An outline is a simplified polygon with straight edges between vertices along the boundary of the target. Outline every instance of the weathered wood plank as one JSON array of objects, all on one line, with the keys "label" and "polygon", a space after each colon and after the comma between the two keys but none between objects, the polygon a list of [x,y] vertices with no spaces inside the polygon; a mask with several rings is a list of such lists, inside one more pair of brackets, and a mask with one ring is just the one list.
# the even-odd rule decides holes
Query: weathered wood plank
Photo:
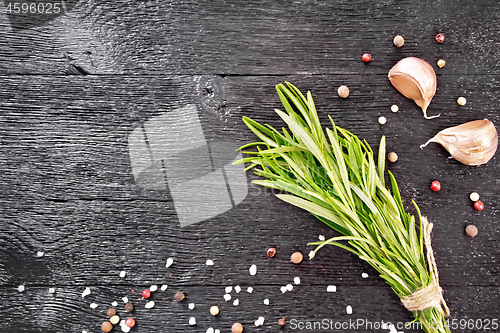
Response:
[{"label": "weathered wood plank", "polygon": [[[442,117],[432,120],[425,120],[415,104],[401,95],[391,87],[385,75],[363,76],[317,76],[259,77],[175,76],[170,78],[156,77],[88,77],[84,78],[44,77],[0,77],[2,83],[0,114],[1,171],[5,197],[27,197],[62,200],[80,198],[144,199],[154,197],[156,192],[142,189],[134,184],[129,155],[128,136],[145,122],[159,115],[189,104],[196,104],[206,141],[236,141],[235,146],[255,139],[240,120],[244,114],[276,126],[283,126],[272,110],[280,105],[274,89],[274,84],[288,80],[295,83],[302,89],[310,89],[315,97],[324,125],[328,125],[327,114],[331,115],[337,124],[352,131],[376,147],[381,135],[387,135],[388,149],[398,152],[400,160],[390,168],[404,179],[411,176],[411,182],[402,182],[403,191],[415,197],[431,178],[438,177],[459,186],[480,188],[497,170],[496,159],[481,168],[466,167],[455,161],[447,159],[448,153],[436,144],[431,144],[422,151],[418,146],[442,129],[471,120],[487,118],[498,124],[496,87],[500,78],[494,76],[465,76],[458,78],[444,74],[438,77],[438,91],[428,110],[430,115],[441,113]],[[339,99],[334,90],[341,84],[348,84],[352,95],[346,100]],[[455,103],[458,96],[467,96],[468,104],[462,108]],[[389,111],[391,104],[398,104],[401,111],[395,115]],[[389,122],[382,127],[376,120],[383,114]],[[419,161],[413,164],[412,156],[418,156]],[[497,182],[489,184],[494,191]],[[415,183],[414,190],[406,183]],[[463,182],[454,182],[457,177]]]},{"label": "weathered wood plank", "polygon": [[[147,2],[109,1],[94,2],[87,0],[81,2],[68,14],[37,28],[11,31],[4,15],[0,21],[0,73],[76,74],[80,73],[103,74],[154,74],[158,72],[172,74],[234,74],[359,73],[362,68],[369,73],[384,73],[403,56],[419,56],[433,62],[442,57],[455,66],[456,73],[497,74],[500,64],[497,56],[500,52],[497,21],[500,3],[493,1],[451,1],[429,2],[400,1],[396,4],[388,0],[370,3],[365,1],[313,1],[275,2],[247,1],[244,6],[238,1],[151,1]],[[402,34],[406,39],[405,47],[398,50],[391,44],[395,34]],[[360,60],[361,54],[367,51],[372,52],[373,60],[367,67]],[[439,32],[444,32],[447,38],[442,46],[436,43],[433,37]]]},{"label": "weathered wood plank", "polygon": [[[9,31],[5,15],[0,14],[0,168],[0,307],[2,332],[97,332],[109,303],[126,295],[136,303],[137,332],[205,332],[209,325],[227,332],[234,321],[244,322],[245,331],[277,332],[276,319],[332,320],[409,321],[411,317],[394,294],[367,264],[338,248],[324,248],[314,260],[293,266],[288,259],[293,251],[309,252],[308,242],[336,234],[307,214],[273,198],[273,194],[249,183],[249,195],[236,207],[206,221],[181,228],[171,189],[143,189],[135,182],[129,154],[129,137],[141,125],[150,140],[147,122],[159,115],[192,104],[196,106],[206,140],[211,143],[223,140],[240,144],[255,140],[240,120],[243,114],[277,126],[283,126],[271,110],[280,106],[273,85],[286,80],[312,91],[325,125],[329,113],[338,125],[349,129],[376,147],[381,135],[387,135],[388,149],[399,153],[399,162],[388,166],[398,180],[405,204],[411,209],[412,198],[435,225],[433,239],[441,280],[453,319],[493,319],[499,314],[499,232],[496,221],[499,209],[498,157],[480,168],[469,168],[447,158],[446,151],[434,143],[422,151],[417,147],[441,129],[475,119],[487,118],[498,124],[498,18],[500,3],[493,1],[443,1],[431,3],[380,1],[376,3],[301,1],[286,4],[277,2],[197,1],[142,2],[82,0],[71,13],[36,29]],[[438,72],[438,91],[428,113],[442,113],[441,119],[425,120],[416,106],[393,89],[387,81],[387,71],[400,57],[420,55],[432,64],[442,57],[448,64]],[[155,307],[147,311],[136,293],[151,284],[169,284],[168,291],[154,293]],[[225,285],[254,286],[254,293],[231,294],[242,302],[236,307],[222,299]],[[473,191],[479,191],[487,209],[475,213],[467,196]],[[211,164],[225,164],[229,156],[214,147],[210,150]],[[341,84],[348,84],[352,94],[346,101],[337,97],[335,90]],[[284,295],[280,288],[298,275],[303,283]],[[472,240],[463,234],[466,224],[476,223],[480,234]],[[128,74],[75,77],[24,75],[12,74]],[[402,34],[407,42],[401,50],[391,45],[394,34]],[[171,299],[177,289],[186,292],[188,298],[182,305]],[[434,194],[428,188],[432,180],[439,179],[444,189]],[[212,304],[221,306],[221,315],[213,319],[207,311]],[[359,56],[368,50],[374,56],[371,64],[362,64]],[[174,167],[189,160],[177,154],[168,160]],[[268,258],[264,252],[270,245],[279,249],[276,258]],[[438,31],[446,34],[445,44],[437,44],[433,38]],[[252,322],[262,315],[267,318],[264,327],[256,328]],[[469,104],[461,108],[455,103],[457,96],[466,96]],[[192,162],[191,173],[202,174],[205,167]],[[324,292],[329,283],[339,287],[335,295]],[[256,263],[259,274],[250,277],[248,267]],[[87,285],[93,293],[82,300],[81,293]],[[381,114],[389,119],[383,127],[376,122]],[[388,111],[391,104],[400,105],[398,115]],[[187,325],[190,316],[197,317],[197,327]],[[353,316],[345,314],[345,305],[353,305]],[[167,257],[176,259],[170,268],[164,266]],[[214,259],[215,266],[205,266],[205,259]],[[22,294],[15,289],[22,284],[27,288]],[[90,302],[100,304],[96,310],[89,309]],[[186,309],[189,302],[197,303],[194,310]],[[57,288],[54,296],[48,293],[49,286]],[[270,306],[262,305],[263,298],[270,298]],[[127,270],[126,278],[118,277],[121,270]],[[248,181],[256,178],[247,172]]]},{"label": "weathered wood plank", "polygon": [[[338,332],[342,331],[373,332],[368,323],[391,322],[395,325],[402,325],[412,320],[410,312],[404,310],[400,302],[388,287],[374,289],[368,286],[340,286],[336,293],[326,293],[326,285],[315,286],[301,284],[294,287],[293,291],[282,294],[278,285],[256,285],[252,294],[246,293],[246,286],[238,295],[233,289],[231,301],[225,302],[223,298],[225,286],[193,286],[181,287],[172,285],[165,291],[154,292],[151,299],[156,302],[153,309],[144,309],[145,300],[139,300],[138,292],[149,285],[119,286],[91,286],[92,294],[84,298],[80,297],[83,288],[57,286],[55,294],[49,294],[47,287],[32,287],[21,293],[12,289],[0,288],[0,295],[3,318],[0,328],[5,332],[58,332],[63,331],[80,332],[84,330],[91,332],[100,332],[100,324],[107,319],[105,312],[114,300],[118,302],[117,312],[123,319],[134,317],[137,323],[136,331],[143,332],[167,331],[172,332],[204,332],[211,327],[228,333],[233,322],[241,322],[247,332],[270,332],[283,331],[318,332],[318,329],[306,329],[307,322],[322,321],[326,319],[328,331]],[[453,314],[450,319],[459,321],[479,320],[484,324],[488,320],[497,319],[499,308],[497,300],[500,293],[499,287],[457,287],[449,287],[445,293]],[[131,314],[124,311],[123,296],[127,296],[136,307]],[[186,298],[181,304],[173,299],[173,294],[180,290],[186,293]],[[220,313],[216,318],[210,315],[209,310],[212,305],[219,305]],[[336,323],[340,326],[343,322],[360,324],[349,329],[335,328]],[[277,324],[278,319],[283,317],[287,318],[288,326],[282,330]],[[253,322],[262,316],[266,319],[263,326],[255,327]],[[455,332],[481,332],[481,329],[461,329],[459,325]],[[400,331],[411,333],[421,331],[415,327],[407,329],[400,327]],[[197,322],[196,326],[188,325],[189,317],[195,317]],[[346,305],[351,305],[353,309],[352,315],[346,314]],[[88,306],[94,302],[99,306],[94,310]],[[188,309],[188,303],[196,303],[193,310]],[[265,298],[269,299],[269,306],[262,305]],[[236,299],[240,301],[237,307],[231,303]],[[464,294],[477,296],[473,298],[465,298]],[[136,289],[136,294],[130,292],[131,287]],[[382,332],[389,331],[378,329]]]},{"label": "weathered wood plank", "polygon": [[[282,283],[283,276],[299,274],[306,283],[321,283],[340,280],[351,285],[383,285],[375,271],[348,252],[335,248],[324,249],[312,260],[295,267],[288,261],[292,252],[300,251],[306,256],[313,247],[305,245],[316,240],[319,234],[332,238],[335,234],[315,219],[272,198],[248,198],[233,210],[201,223],[180,229],[172,203],[130,202],[78,202],[53,204],[42,201],[34,208],[20,206],[15,209],[4,208],[1,243],[2,247],[2,269],[0,276],[3,285],[15,286],[19,284],[47,284],[49,280],[59,284],[81,285],[94,284],[153,283],[167,277],[177,284],[210,284],[267,283]],[[468,219],[473,219],[467,211],[454,212],[438,206],[445,214],[429,214],[436,223],[433,246],[436,252],[443,286],[464,285],[475,286],[498,285],[498,232],[488,214],[479,218],[480,235],[471,241],[463,232]],[[276,246],[279,253],[275,259],[268,259],[265,253],[268,246]],[[255,279],[248,274],[248,268],[255,263],[260,272]],[[174,258],[176,264],[167,269],[165,264],[168,257]],[[130,272],[125,280],[118,277],[121,270]],[[207,258],[216,261],[214,267],[204,265]],[[361,279],[361,272],[369,272],[371,279]],[[36,258],[37,251],[45,251],[45,257]],[[465,221],[455,222],[465,216]],[[3,202],[3,206],[14,204]]]},{"label": "weathered wood plank", "polygon": [[[458,82],[446,74],[439,77],[440,89],[428,112],[432,114],[442,111],[442,116],[434,120],[425,120],[416,106],[393,90],[384,74],[370,77],[371,85],[366,85],[364,76],[321,76],[260,77],[99,77],[3,77],[2,82],[0,122],[2,207],[3,285],[14,286],[21,283],[46,285],[48,281],[71,285],[124,283],[117,275],[122,269],[136,271],[127,278],[136,283],[153,283],[163,276],[175,276],[178,284],[208,284],[241,283],[242,275],[248,280],[247,268],[254,262],[262,269],[258,283],[269,281],[278,284],[281,278],[299,270],[310,282],[337,279],[356,285],[371,283],[378,286],[384,284],[378,279],[360,280],[361,272],[369,270],[368,266],[344,251],[334,248],[325,250],[318,259],[293,268],[287,260],[292,251],[310,252],[306,244],[321,234],[331,238],[334,234],[312,217],[273,198],[271,193],[252,185],[246,199],[235,208],[219,216],[192,226],[180,228],[172,199],[167,190],[144,190],[135,185],[128,155],[127,137],[139,124],[161,113],[186,104],[196,103],[208,139],[224,138],[243,143],[254,139],[239,120],[244,114],[281,127],[271,110],[280,105],[273,88],[277,82],[288,80],[313,92],[323,121],[329,113],[338,124],[365,138],[375,147],[382,133],[387,136],[389,150],[398,151],[401,160],[388,166],[398,179],[405,204],[411,209],[411,200],[415,199],[423,212],[435,223],[434,245],[444,286],[498,286],[499,232],[495,222],[498,209],[498,182],[493,180],[499,173],[497,159],[479,168],[467,167],[447,158],[447,153],[436,144],[421,151],[417,146],[445,127],[485,116],[498,124],[496,87],[499,79],[495,76],[465,76]],[[474,212],[467,195],[474,190],[480,193],[487,207],[482,213]],[[333,90],[342,83],[348,83],[353,94],[346,100],[339,99]],[[469,223],[477,224],[481,233],[474,239],[467,238],[462,230]],[[278,266],[264,255],[269,245],[279,246]],[[455,97],[465,86],[469,103],[461,108],[455,105]],[[433,179],[440,179],[444,187],[440,193],[433,193],[427,188]],[[170,270],[164,269],[165,259],[174,256],[179,263]],[[221,266],[213,271],[204,265],[205,259],[215,259]],[[383,114],[390,120],[385,126],[379,126],[376,119]],[[401,111],[395,115],[389,112],[392,103],[399,104]],[[39,249],[48,255],[39,259],[33,257]]]}]

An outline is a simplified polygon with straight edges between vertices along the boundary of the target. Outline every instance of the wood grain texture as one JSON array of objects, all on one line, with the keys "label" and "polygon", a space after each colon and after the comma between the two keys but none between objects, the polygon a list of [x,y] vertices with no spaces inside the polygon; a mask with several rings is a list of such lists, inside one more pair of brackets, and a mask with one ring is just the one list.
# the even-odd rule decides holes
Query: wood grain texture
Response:
[{"label": "wood grain texture", "polygon": [[[337,234],[305,212],[279,201],[272,192],[249,183],[257,177],[247,171],[249,195],[231,211],[181,229],[170,190],[141,189],[133,177],[127,137],[150,119],[186,105],[195,104],[207,142],[232,142],[235,147],[255,139],[240,119],[243,115],[279,127],[284,126],[272,110],[281,107],[273,86],[287,80],[313,93],[323,125],[328,125],[327,115],[377,148],[381,136],[386,134],[388,150],[397,152],[400,160],[387,166],[398,180],[405,207],[413,213],[412,199],[434,224],[433,243],[445,296],[454,320],[500,319],[500,254],[498,220],[500,189],[498,156],[481,167],[467,167],[453,160],[443,148],[434,143],[421,150],[419,146],[442,129],[484,117],[499,125],[499,29],[500,3],[496,1],[300,1],[167,1],[83,0],[70,13],[35,29],[12,31],[5,13],[0,14],[0,293],[0,332],[97,332],[111,301],[119,301],[119,314],[126,319],[121,298],[127,295],[135,304],[136,332],[204,332],[211,326],[227,333],[235,320],[244,323],[246,332],[315,332],[319,330],[280,328],[276,324],[279,317],[308,321],[325,319],[337,321],[357,320],[406,322],[412,319],[393,292],[369,265],[344,250],[332,247],[322,249],[313,260],[294,265],[289,262],[290,253],[300,250],[305,256],[313,248],[306,243]],[[397,92],[387,80],[387,71],[404,56],[418,56],[428,60],[437,72],[438,90],[428,110],[429,115],[441,113],[441,118],[426,121],[417,106]],[[169,284],[168,290],[152,293],[156,307],[147,310],[137,294],[152,284]],[[468,197],[472,191],[478,191],[487,208],[476,213]],[[224,286],[243,286],[243,291],[224,302]],[[283,295],[279,288],[299,276],[302,283]],[[345,83],[352,93],[344,101],[337,96],[336,88]],[[464,227],[474,223],[480,231],[476,239],[465,236]],[[405,46],[398,50],[391,42],[396,33],[405,36]],[[173,300],[173,293],[182,289],[188,297],[182,304]],[[434,194],[428,187],[435,178],[441,181],[442,190]],[[368,65],[359,60],[363,52],[370,52],[374,58]],[[222,313],[214,319],[207,310],[215,303]],[[359,326],[356,330],[336,329],[331,332],[374,332]],[[443,44],[435,43],[434,36],[441,31],[447,37]],[[269,245],[279,250],[275,258],[265,256]],[[458,96],[466,96],[468,103],[462,108],[455,103]],[[267,318],[263,327],[253,326],[259,315]],[[250,277],[247,269],[256,263],[258,274]],[[377,118],[383,115],[389,120],[385,126],[378,125]],[[326,285],[337,285],[337,293],[326,293]],[[442,57],[447,65],[439,70],[434,63]],[[92,288],[92,294],[82,299],[84,287]],[[479,329],[458,329],[452,332],[483,332]],[[164,267],[167,257],[175,259],[171,268]],[[197,326],[187,324],[191,315],[197,318]],[[399,113],[390,113],[391,104],[399,105]],[[345,306],[352,305],[354,314],[347,316]],[[247,285],[256,288],[252,294],[245,292]],[[205,266],[206,259],[214,260],[215,266]],[[121,270],[128,271],[125,278],[118,277]],[[16,289],[20,285],[27,287],[22,294]],[[241,303],[237,307],[231,304],[237,297]],[[197,304],[194,310],[187,309],[190,302]],[[213,159],[224,158],[213,151]]]},{"label": "wood grain texture", "polygon": [[[3,319],[0,329],[4,332],[41,332],[46,333],[66,331],[79,332],[86,330],[90,332],[99,332],[101,323],[109,318],[104,314],[114,300],[118,302],[117,312],[122,318],[135,317],[137,324],[135,331],[140,332],[205,332],[210,326],[228,333],[233,322],[241,322],[247,332],[280,332],[309,331],[340,332],[344,331],[373,332],[366,322],[376,323],[387,322],[404,324],[412,320],[411,313],[401,310],[400,302],[389,288],[376,288],[365,286],[350,286],[338,285],[337,293],[326,293],[326,285],[314,286],[302,284],[294,287],[293,291],[282,294],[279,285],[256,285],[252,294],[246,292],[246,285],[241,285],[245,289],[239,293],[231,292],[232,298],[228,303],[223,298],[225,286],[191,286],[179,287],[171,284],[166,291],[157,291],[152,297],[156,305],[151,309],[144,309],[146,301],[140,299],[137,292],[148,286],[131,285],[137,291],[133,293],[125,286],[91,286],[92,294],[82,299],[81,294],[83,288],[59,286],[54,294],[49,294],[47,288],[37,287],[28,288],[22,295],[13,289],[0,288]],[[499,312],[495,301],[499,296],[498,287],[452,287],[447,289],[447,297],[454,313],[452,318],[476,319],[480,311],[489,311],[479,318],[490,318]],[[352,330],[333,329],[325,330],[317,330],[298,329],[298,322],[321,322],[325,320],[340,323],[361,320],[365,323]],[[124,304],[121,298],[125,296],[136,306],[131,314],[124,311]],[[186,293],[186,299],[181,303],[174,300],[173,295],[178,289]],[[220,309],[220,313],[216,318],[210,315],[209,310],[212,305],[217,305]],[[277,325],[278,319],[283,317],[287,318],[288,326],[282,329]],[[257,328],[253,323],[261,316],[266,318],[264,325]],[[465,300],[463,296],[464,292],[477,294],[476,298]],[[422,332],[416,327],[402,330],[411,333]],[[195,326],[188,325],[189,317],[195,317],[197,322]],[[345,313],[348,305],[352,305],[353,311],[352,316]],[[89,305],[94,302],[100,306],[92,310]],[[188,303],[196,303],[193,311],[188,308]],[[263,305],[263,299],[269,299],[269,306]],[[238,307],[232,304],[235,299],[240,300]],[[366,295],[370,295],[371,300],[367,302]],[[465,330],[469,332],[479,332],[479,330]],[[23,323],[19,322],[18,318],[23,318]],[[389,330],[374,330],[384,332]],[[295,319],[295,326],[291,326]]]},{"label": "wood grain texture", "polygon": [[[127,138],[134,128],[150,118],[187,104],[196,104],[207,140],[230,139],[241,145],[254,139],[239,119],[244,115],[277,126],[283,126],[272,110],[280,105],[273,86],[285,80],[312,91],[324,125],[329,113],[338,125],[352,131],[376,148],[381,135],[387,135],[388,149],[398,152],[400,160],[387,166],[398,178],[405,205],[412,211],[411,200],[435,223],[433,241],[445,295],[455,318],[494,318],[498,313],[499,257],[497,218],[499,195],[496,175],[500,174],[497,157],[482,167],[466,167],[451,159],[443,148],[433,144],[420,151],[419,145],[443,128],[470,120],[484,118],[499,122],[496,112],[498,77],[493,75],[452,75],[445,68],[438,76],[438,92],[429,109],[429,114],[442,113],[440,118],[425,121],[418,107],[395,91],[384,75],[343,75],[247,76],[89,76],[85,77],[5,76],[0,78],[0,128],[1,178],[0,289],[5,332],[26,332],[97,331],[107,305],[135,289],[139,291],[152,284],[169,284],[169,291],[154,293],[159,305],[151,310],[141,309],[136,315],[138,322],[137,332],[151,332],[171,326],[170,332],[193,331],[187,322],[192,314],[198,321],[195,331],[205,332],[209,324],[227,331],[233,321],[242,321],[250,332],[275,332],[279,316],[306,320],[363,318],[390,321],[408,321],[412,318],[372,268],[349,253],[337,248],[325,248],[314,259],[295,266],[288,261],[291,252],[300,251],[306,255],[311,248],[306,245],[321,235],[331,237],[336,234],[306,213],[281,202],[270,192],[249,183],[249,195],[239,206],[223,214],[193,226],[180,228],[171,196],[166,190],[145,190],[135,184],[128,155]],[[225,285],[255,286],[256,294],[241,296],[241,306],[235,307],[222,299]],[[189,300],[201,305],[192,311],[172,301],[175,290],[185,290]],[[481,214],[473,210],[467,195],[478,190],[487,206]],[[303,281],[292,293],[281,294],[279,287],[291,282],[296,275]],[[213,302],[222,306],[223,313],[214,321],[206,311]],[[341,83],[351,88],[351,96],[343,101],[334,92]],[[464,235],[465,226],[472,223],[478,226],[479,234],[474,240]],[[439,179],[444,188],[433,194],[428,188],[433,179]],[[465,107],[456,106],[456,95],[466,95],[469,102]],[[268,246],[276,246],[279,254],[270,260],[265,253]],[[252,322],[262,315],[266,317],[266,325],[256,328]],[[81,293],[86,286],[93,287],[93,294],[82,300]],[[259,273],[253,277],[247,273],[251,264],[257,264]],[[338,286],[336,295],[324,292],[330,283]],[[355,309],[352,317],[344,314],[347,303]],[[381,114],[389,119],[383,127],[376,121]],[[392,104],[400,105],[400,113],[389,112]],[[170,269],[164,266],[169,256],[175,260]],[[21,314],[31,319],[22,324],[17,320]],[[48,287],[57,287],[56,295],[48,295]],[[23,283],[27,290],[21,294],[15,289]],[[206,259],[214,259],[215,266],[205,266]],[[100,305],[95,311],[88,307],[92,301]],[[129,272],[124,280],[118,276],[121,270]],[[269,307],[262,304],[263,298],[271,298]],[[36,257],[37,251],[45,251],[43,258]],[[360,278],[365,271],[370,277]],[[256,178],[247,173],[249,181]]]},{"label": "wood grain texture", "polygon": [[[360,55],[368,50],[374,57],[368,67],[370,73],[384,73],[402,56],[420,56],[432,62],[442,58],[454,64],[456,73],[497,74],[500,65],[497,21],[500,10],[500,4],[495,0],[421,2],[388,0],[372,2],[360,1],[319,1],[307,0],[290,2],[276,1],[246,1],[244,5],[237,1],[151,1],[145,2],[84,0],[69,13],[41,27],[11,32],[5,17],[1,20],[0,39],[0,73],[75,74],[75,66],[85,73],[98,74],[153,74],[157,73],[180,74],[292,74],[359,73]],[[398,50],[391,44],[395,34],[402,34],[406,40],[405,46]],[[433,40],[438,31],[446,34],[445,44],[439,45]]]}]

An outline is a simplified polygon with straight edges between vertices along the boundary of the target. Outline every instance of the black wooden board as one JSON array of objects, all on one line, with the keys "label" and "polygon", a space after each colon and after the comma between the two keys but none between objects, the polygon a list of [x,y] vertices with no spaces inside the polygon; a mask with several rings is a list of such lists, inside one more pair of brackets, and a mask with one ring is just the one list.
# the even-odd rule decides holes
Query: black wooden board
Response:
[{"label": "black wooden board", "polygon": [[[291,252],[300,251],[306,256],[319,236],[332,237],[337,234],[302,210],[281,202],[270,192],[250,183],[256,177],[247,171],[248,194],[244,201],[225,213],[193,225],[181,228],[171,192],[166,189],[143,189],[135,182],[129,152],[129,136],[151,119],[187,105],[195,106],[207,142],[230,141],[235,147],[255,139],[240,119],[245,115],[278,127],[284,126],[273,111],[281,106],[274,88],[277,83],[288,81],[312,93],[325,126],[330,115],[338,125],[351,131],[377,148],[381,136],[386,135],[388,150],[397,152],[400,160],[387,166],[398,180],[405,207],[414,214],[411,199],[434,224],[433,243],[444,293],[452,312],[451,320],[499,320],[500,254],[498,220],[500,192],[498,156],[481,167],[467,167],[454,160],[436,143],[421,150],[418,146],[444,128],[485,117],[499,125],[499,80],[498,3],[493,1],[417,3],[388,1],[206,2],[170,1],[166,2],[82,1],[68,14],[37,28],[11,31],[6,16],[0,14],[0,210],[0,315],[0,332],[97,332],[111,302],[119,301],[119,314],[126,318],[121,297],[128,296],[137,306],[135,332],[206,332],[209,326],[228,333],[233,322],[243,322],[246,332],[321,331],[389,332],[366,328],[294,329],[289,321],[336,321],[406,322],[412,319],[395,295],[371,267],[343,249],[323,248],[314,259],[294,266],[289,260]],[[438,90],[427,112],[442,115],[426,121],[418,107],[391,87],[386,75],[391,66],[404,56],[419,56],[431,62],[438,75]],[[151,285],[168,285],[168,290],[152,293],[156,306],[148,310],[138,294]],[[472,191],[478,191],[487,208],[476,213],[468,197]],[[224,287],[240,285],[243,290],[228,302],[223,299]],[[335,91],[342,84],[348,85],[352,95],[342,101]],[[407,39],[404,48],[396,49],[391,40],[398,32]],[[464,227],[474,223],[480,231],[475,239],[465,236]],[[295,276],[302,280],[291,292],[282,293],[279,288],[292,282]],[[440,179],[443,189],[435,194],[428,188],[433,180]],[[173,294],[181,289],[188,297],[182,304],[173,300]],[[373,54],[373,62],[364,65],[359,56],[367,51]],[[216,303],[222,312],[214,319],[207,310]],[[279,317],[286,317],[290,324],[283,330],[276,324]],[[266,256],[267,247],[276,246],[278,253],[273,259]],[[445,44],[434,42],[436,32],[446,33]],[[466,96],[468,103],[461,107],[456,104],[457,96]],[[459,328],[453,332],[481,332],[485,329]],[[263,327],[253,325],[259,316],[267,318]],[[434,64],[442,57],[448,63],[441,70]],[[256,263],[258,274],[250,277],[248,268]],[[326,293],[327,285],[337,285],[337,293]],[[81,292],[89,286],[93,293],[82,299]],[[384,126],[376,122],[381,115],[389,120]],[[399,105],[399,113],[390,112],[391,104]],[[174,264],[166,269],[166,258],[174,258]],[[194,327],[187,323],[192,315],[198,322]],[[353,307],[353,315],[346,314],[346,305]],[[213,159],[224,158],[214,150]],[[118,276],[122,270],[127,271],[125,279]],[[401,329],[406,332],[420,332],[416,329]],[[212,258],[214,266],[204,264]]]},{"label": "black wooden board", "polygon": [[[500,5],[496,0],[480,1],[396,1],[324,1],[308,0],[288,2],[284,1],[204,1],[98,1],[86,0],[81,2],[67,14],[40,27],[11,32],[6,15],[2,16],[0,35],[0,73],[48,74],[79,73],[75,66],[86,74],[154,74],[158,73],[179,74],[243,74],[350,73],[359,74],[357,68],[362,52],[372,52],[373,60],[368,67],[369,73],[385,73],[392,64],[403,56],[416,55],[433,61],[442,57],[449,62],[457,73],[495,74],[499,70],[498,18]],[[402,49],[396,50],[391,43],[396,34],[404,35],[406,42]],[[441,31],[447,36],[442,46],[434,42],[434,36]]]}]

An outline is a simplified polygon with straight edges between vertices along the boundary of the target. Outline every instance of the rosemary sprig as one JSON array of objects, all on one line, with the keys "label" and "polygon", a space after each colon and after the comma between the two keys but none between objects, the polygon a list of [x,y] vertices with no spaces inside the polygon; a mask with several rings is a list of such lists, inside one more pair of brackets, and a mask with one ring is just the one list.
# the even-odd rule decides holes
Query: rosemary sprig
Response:
[{"label": "rosemary sprig", "polygon": [[[263,125],[247,117],[242,118],[244,122],[260,141],[245,145],[239,149],[255,146],[257,151],[242,151],[250,156],[235,163],[249,162],[255,173],[267,179],[255,180],[256,184],[286,192],[276,196],[282,200],[308,211],[320,220],[343,235],[320,242],[309,243],[317,246],[315,252],[325,245],[335,245],[354,253],[374,267],[401,299],[431,284],[433,271],[429,267],[424,251],[422,224],[423,219],[417,205],[413,202],[418,213],[420,233],[417,233],[415,217],[405,211],[396,181],[392,173],[388,172],[392,193],[385,187],[385,137],[381,137],[376,167],[373,151],[366,141],[362,142],[358,137],[346,130],[336,126],[330,117],[332,129],[323,130],[310,92],[305,96],[291,83],[277,85],[277,91],[286,112],[275,110],[288,127],[281,132],[268,125]],[[441,307],[431,307],[424,310],[413,311],[415,318],[420,320],[425,332],[450,332],[446,326],[445,314]]]}]

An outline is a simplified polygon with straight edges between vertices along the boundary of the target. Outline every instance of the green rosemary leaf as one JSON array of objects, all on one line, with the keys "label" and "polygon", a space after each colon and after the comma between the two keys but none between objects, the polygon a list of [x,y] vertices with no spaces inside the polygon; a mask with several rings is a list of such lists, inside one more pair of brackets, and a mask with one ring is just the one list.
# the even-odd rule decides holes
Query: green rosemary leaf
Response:
[{"label": "green rosemary leaf", "polygon": [[321,216],[334,222],[342,226],[346,223],[340,219],[329,210],[319,205],[303,199],[295,196],[284,194],[278,194],[277,197],[282,200],[303,209],[307,210],[313,214]]},{"label": "green rosemary leaf", "polygon": [[385,136],[382,136],[379,147],[378,160],[378,175],[383,187],[385,187],[385,183],[384,176],[385,167],[386,143]]},{"label": "green rosemary leaf", "polygon": [[[305,96],[294,86],[288,82],[275,87],[286,112],[274,110],[288,126],[280,132],[271,126],[263,125],[245,116],[243,120],[260,141],[244,145],[241,149],[256,146],[256,152],[244,151],[242,153],[253,155],[233,163],[253,163],[247,168],[253,168],[254,172],[266,180],[254,180],[255,184],[282,191],[289,194],[277,194],[278,198],[307,211],[343,236],[335,237],[323,242],[314,242],[309,245],[318,245],[315,252],[325,245],[335,245],[356,254],[375,268],[398,296],[404,297],[429,284],[432,278],[432,270],[428,266],[424,252],[423,231],[423,219],[418,207],[414,202],[421,228],[416,228],[415,217],[405,211],[397,183],[393,174],[388,172],[391,185],[391,192],[385,186],[385,170],[386,146],[385,137],[381,138],[378,150],[377,165],[375,165],[374,152],[368,143],[347,130],[337,127],[330,116],[332,128],[323,130],[310,91]],[[415,317],[422,322],[427,333],[450,333],[448,328],[431,328],[433,322],[445,324],[443,308],[429,308],[413,312]]]},{"label": "green rosemary leaf", "polygon": [[265,142],[251,142],[253,143],[249,143],[242,146],[235,150],[238,151],[239,151],[247,148],[253,146],[261,145],[265,145]]},{"label": "green rosemary leaf", "polygon": [[[243,121],[252,132],[263,141],[268,145],[275,147],[279,146],[278,145],[277,143],[273,141],[269,138],[264,135],[261,131],[265,132],[264,133],[268,132],[268,130],[263,126],[259,124],[251,119],[246,117],[243,117]],[[269,131],[269,134],[273,135],[272,134],[272,132]]]}]

